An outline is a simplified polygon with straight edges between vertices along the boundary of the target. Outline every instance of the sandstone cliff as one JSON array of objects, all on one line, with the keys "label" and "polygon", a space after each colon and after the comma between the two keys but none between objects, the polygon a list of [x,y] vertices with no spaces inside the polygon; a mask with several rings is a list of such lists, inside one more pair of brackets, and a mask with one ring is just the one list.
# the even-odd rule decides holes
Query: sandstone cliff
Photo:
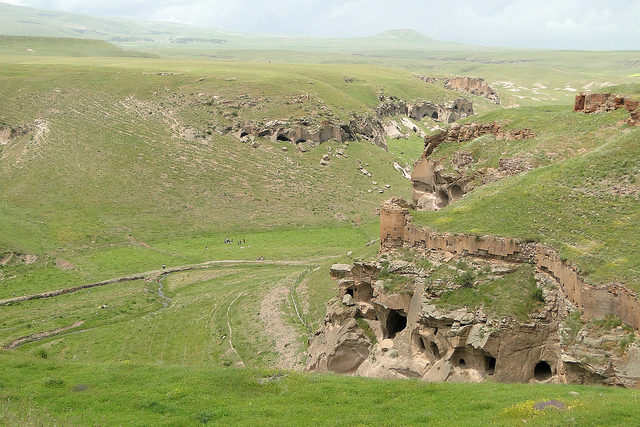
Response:
[{"label": "sandstone cliff", "polygon": [[[434,104],[428,101],[422,101],[412,104],[398,98],[380,96],[380,103],[375,110],[375,114],[360,114],[352,115],[348,122],[333,120],[316,121],[303,119],[293,120],[273,120],[264,124],[254,123],[239,124],[229,129],[233,135],[244,142],[251,142],[257,138],[267,138],[273,141],[284,141],[296,145],[301,151],[305,151],[310,146],[316,146],[329,140],[334,140],[341,142],[363,139],[386,150],[387,148],[386,137],[403,137],[401,131],[392,125],[384,125],[382,119],[391,116],[400,116],[419,121],[427,117],[439,122],[450,123],[454,121],[474,114],[471,102],[461,98],[445,104]],[[410,122],[402,124],[417,133],[422,132]]]},{"label": "sandstone cliff", "polygon": [[630,126],[640,125],[640,101],[618,95],[605,93],[595,93],[589,94],[581,93],[575,97],[574,107],[574,111],[578,112],[589,113],[607,112],[618,109],[623,108],[630,112],[630,116],[627,122]]},{"label": "sandstone cliff", "polygon": [[[616,315],[637,330],[640,325],[637,297],[627,292],[627,303],[619,299],[620,288],[605,291],[586,285],[571,266],[559,260],[554,252],[537,244],[489,236],[443,235],[412,227],[407,204],[400,199],[392,199],[383,205],[381,211],[381,252],[376,262],[333,265],[330,275],[338,281],[339,297],[329,306],[324,325],[310,341],[307,369],[379,377],[417,377],[430,381],[465,381],[542,382],[600,384],[636,387],[640,384],[640,347],[633,343],[634,333],[622,326],[603,328],[597,319]],[[515,295],[530,292],[532,301],[527,317],[496,312],[489,302],[469,307],[466,302],[455,306],[443,304],[441,298],[471,289],[479,295],[496,280],[500,280],[520,268],[534,269],[534,285],[526,281],[511,290]],[[459,281],[460,268],[466,268],[473,279]],[[609,291],[611,304],[602,302],[607,296]],[[595,299],[585,297],[594,292]],[[407,259],[408,247],[412,256]]]},{"label": "sandstone cliff", "polygon": [[444,82],[444,87],[451,90],[456,90],[487,98],[492,102],[496,104],[500,104],[499,96],[495,90],[489,86],[487,82],[482,78],[463,76],[459,76],[452,78],[439,78],[419,75],[418,78],[430,84],[434,84],[440,81]]},{"label": "sandstone cliff", "polygon": [[469,141],[487,134],[493,134],[497,139],[508,140],[517,140],[535,137],[534,133],[529,129],[513,130],[506,130],[497,122],[482,124],[472,123],[464,124],[454,124],[447,130],[425,137],[425,146],[421,159],[416,162],[411,176],[412,186],[412,197],[414,205],[420,210],[438,210],[459,199],[473,188],[472,181],[478,179],[483,183],[494,181],[524,171],[531,169],[531,165],[516,158],[508,158],[500,159],[500,167],[496,170],[480,170],[468,173],[465,168],[474,161],[469,152],[456,152],[451,163],[457,168],[456,173],[446,173],[440,162],[428,158],[440,144]]}]

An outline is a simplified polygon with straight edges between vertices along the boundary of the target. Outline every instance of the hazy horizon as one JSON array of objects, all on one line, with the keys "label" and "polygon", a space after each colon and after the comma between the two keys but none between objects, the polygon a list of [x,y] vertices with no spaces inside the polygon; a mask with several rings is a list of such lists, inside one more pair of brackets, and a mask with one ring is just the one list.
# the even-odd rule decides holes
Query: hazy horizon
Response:
[{"label": "hazy horizon", "polygon": [[470,0],[462,0],[454,4],[413,0],[398,0],[391,6],[383,0],[352,0],[344,1],[290,0],[253,2],[246,0],[237,0],[232,3],[220,0],[110,0],[97,0],[89,2],[81,0],[3,0],[9,4],[106,17],[127,18],[146,21],[171,22],[242,32],[322,37],[350,37],[367,36],[393,29],[411,29],[440,40],[478,45],[529,48],[561,49],[614,50],[640,49],[640,0],[627,1],[613,0],[606,3],[593,0],[582,1],[572,0],[562,2],[543,0],[534,3],[523,0],[492,0],[479,4]]}]

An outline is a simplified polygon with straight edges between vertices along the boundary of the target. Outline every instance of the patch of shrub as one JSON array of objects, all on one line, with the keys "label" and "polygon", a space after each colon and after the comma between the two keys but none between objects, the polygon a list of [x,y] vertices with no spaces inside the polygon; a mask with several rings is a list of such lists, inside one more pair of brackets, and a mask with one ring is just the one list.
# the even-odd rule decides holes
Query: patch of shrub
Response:
[{"label": "patch of shrub", "polygon": [[374,332],[370,326],[366,321],[366,320],[360,317],[359,317],[357,318],[356,319],[357,324],[365,333],[365,334],[370,340],[373,346],[377,343],[377,339]]},{"label": "patch of shrub", "polygon": [[84,384],[76,384],[72,389],[72,391],[77,392],[81,392],[85,391],[89,389],[89,386],[88,386]]},{"label": "patch of shrub", "polygon": [[62,379],[54,378],[47,378],[43,384],[47,387],[58,388],[64,386],[64,382]]},{"label": "patch of shrub", "polygon": [[464,288],[472,288],[475,280],[475,276],[472,272],[468,271],[465,271],[464,273],[458,276],[454,279],[454,282],[458,285]]},{"label": "patch of shrub", "polygon": [[544,303],[545,302],[544,298],[543,291],[541,288],[535,287],[537,288],[533,289],[532,296],[532,298],[536,301]]},{"label": "patch of shrub", "polygon": [[622,321],[617,317],[613,314],[609,314],[602,319],[594,319],[590,321],[593,325],[605,330],[611,330],[622,325]]},{"label": "patch of shrub", "polygon": [[48,354],[45,349],[40,348],[35,352],[35,356],[42,359],[46,359],[48,358]]},{"label": "patch of shrub", "polygon": [[230,411],[226,408],[216,408],[218,409],[205,411],[198,413],[195,417],[198,422],[202,424],[206,424],[214,420],[225,417],[230,415]]},{"label": "patch of shrub", "polygon": [[161,402],[156,401],[152,401],[148,403],[143,405],[143,408],[159,414],[163,414],[163,415],[169,412],[170,412],[170,408],[165,404]]}]

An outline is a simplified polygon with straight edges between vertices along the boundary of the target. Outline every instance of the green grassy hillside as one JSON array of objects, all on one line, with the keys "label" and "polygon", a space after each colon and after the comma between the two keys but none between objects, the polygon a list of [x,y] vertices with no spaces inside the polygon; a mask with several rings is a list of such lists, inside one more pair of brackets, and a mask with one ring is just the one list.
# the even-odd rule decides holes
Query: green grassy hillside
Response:
[{"label": "green grassy hillside", "polygon": [[[450,384],[426,383],[416,380],[380,380],[330,375],[306,375],[269,370],[141,365],[134,363],[110,364],[87,364],[83,362],[53,362],[33,356],[17,356],[0,352],[0,423],[7,425],[79,424],[176,425],[220,424],[247,425],[437,425],[492,425],[509,426],[526,424],[547,425],[635,426],[640,415],[637,392],[623,389],[578,386],[499,384]],[[563,402],[568,409],[534,410],[534,403],[551,400]]]},{"label": "green grassy hillside", "polygon": [[511,128],[531,127],[538,137],[523,141],[499,141],[486,136],[463,144],[444,144],[432,154],[433,158],[449,159],[455,150],[469,150],[477,160],[473,167],[496,167],[499,158],[518,157],[526,160],[538,168],[477,189],[458,202],[440,211],[415,213],[417,223],[449,231],[509,236],[540,241],[560,250],[563,257],[576,263],[589,280],[595,283],[622,282],[635,290],[640,290],[640,265],[634,251],[640,242],[635,231],[640,225],[640,210],[638,206],[640,195],[640,176],[638,172],[640,163],[639,128],[630,128],[618,122],[629,116],[625,111],[589,115],[571,112],[568,108],[521,109],[488,114],[473,121],[506,120]]},{"label": "green grassy hillside", "polygon": [[20,55],[43,56],[63,56],[84,57],[88,56],[105,57],[137,57],[151,56],[150,54],[137,52],[120,48],[108,42],[97,40],[89,40],[73,38],[33,37],[25,36],[10,36],[0,35],[0,55]]},{"label": "green grassy hillside", "polygon": [[[0,389],[0,424],[192,424],[196,423],[327,424],[470,424],[488,422],[510,426],[524,419],[538,424],[633,424],[637,416],[636,394],[623,390],[556,386],[424,384],[412,381],[379,381],[331,376],[310,376],[270,370],[275,367],[301,368],[309,335],[323,322],[326,303],[336,292],[327,272],[332,263],[375,257],[378,232],[376,209],[388,197],[411,197],[410,182],[394,169],[393,163],[409,164],[419,156],[424,142],[418,136],[389,142],[389,152],[362,140],[343,144],[330,141],[301,154],[290,143],[260,139],[256,148],[231,136],[229,127],[275,120],[346,121],[354,114],[372,114],[381,92],[408,100],[450,101],[462,94],[422,82],[415,74],[447,76],[459,74],[484,76],[501,94],[503,107],[467,94],[480,114],[466,121],[502,121],[507,128],[530,127],[538,136],[531,140],[506,142],[487,137],[463,144],[443,144],[433,155],[446,160],[462,148],[474,154],[474,168],[496,167],[501,157],[522,157],[537,169],[480,188],[441,212],[416,214],[416,221],[444,230],[499,234],[540,240],[560,250],[594,282],[620,281],[640,290],[637,259],[639,131],[617,123],[627,116],[623,111],[589,116],[570,112],[575,91],[591,88],[637,94],[637,70],[627,63],[633,52],[601,53],[478,50],[447,53],[395,49],[395,45],[438,44],[412,32],[394,32],[374,38],[382,54],[370,58],[351,54],[367,47],[370,40],[335,41],[334,51],[322,51],[318,39],[287,47],[315,46],[303,55],[290,50],[270,50],[250,40],[213,47],[152,50],[182,58],[135,58],[108,43],[65,39],[0,37],[0,99],[0,157],[0,301],[140,273],[138,278],[51,297],[0,304],[0,347]],[[51,13],[42,27],[60,36],[115,31],[122,21],[87,21],[82,17]],[[531,401],[562,399],[570,410],[534,412]],[[25,10],[1,5],[0,22],[18,22]],[[7,33],[24,31],[19,24],[3,27]],[[332,153],[327,166],[319,164],[323,155]],[[143,27],[122,36],[140,37]],[[180,265],[184,271],[160,274]],[[149,41],[150,49],[168,45]]]}]

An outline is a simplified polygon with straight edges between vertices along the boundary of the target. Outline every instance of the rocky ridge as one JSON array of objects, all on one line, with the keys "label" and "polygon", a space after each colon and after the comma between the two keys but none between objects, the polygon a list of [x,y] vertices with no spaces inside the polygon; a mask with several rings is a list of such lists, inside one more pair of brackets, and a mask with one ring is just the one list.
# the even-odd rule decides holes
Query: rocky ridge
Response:
[{"label": "rocky ridge", "polygon": [[495,90],[482,78],[463,76],[458,76],[451,78],[439,78],[419,75],[418,78],[428,83],[433,84],[441,81],[444,83],[444,87],[451,90],[456,90],[487,98],[487,99],[496,104],[500,104],[499,96]]},{"label": "rocky ridge", "polygon": [[630,117],[625,121],[628,125],[633,126],[640,125],[640,101],[614,94],[602,93],[598,93],[586,94],[582,92],[578,95],[576,95],[573,110],[577,112],[590,113],[599,113],[611,111],[622,108],[624,108],[630,113]]},{"label": "rocky ridge", "polygon": [[506,130],[498,122],[480,124],[476,123],[460,124],[452,124],[450,128],[444,131],[425,137],[425,146],[421,159],[416,162],[411,176],[413,202],[418,210],[438,210],[459,199],[465,194],[472,190],[474,186],[472,182],[477,181],[482,184],[498,180],[508,176],[532,169],[531,165],[525,161],[517,158],[506,158],[500,159],[498,169],[477,170],[469,173],[466,169],[474,160],[470,152],[464,151],[457,151],[452,158],[452,163],[456,168],[456,173],[446,172],[440,161],[428,158],[440,144],[470,141],[484,135],[490,134],[501,140],[520,140],[536,136],[530,129]]},{"label": "rocky ridge", "polygon": [[[256,138],[267,138],[274,142],[279,141],[288,142],[297,146],[300,152],[307,151],[310,146],[316,146],[331,139],[341,142],[364,139],[386,150],[386,137],[396,138],[404,136],[399,128],[382,122],[385,117],[399,116],[419,121],[426,117],[442,122],[449,123],[473,114],[473,107],[471,102],[460,98],[450,103],[442,104],[434,104],[428,101],[423,101],[412,104],[395,97],[379,96],[380,103],[375,110],[375,114],[368,114],[352,115],[348,122],[332,119],[319,121],[307,119],[289,120],[273,120],[264,124],[254,123],[239,124],[227,128],[233,135],[243,141],[253,143]],[[408,127],[417,133],[421,131],[411,123],[407,123],[403,121],[403,125]]]},{"label": "rocky ridge", "polygon": [[[377,262],[333,265],[331,275],[338,283],[339,297],[329,305],[324,325],[310,341],[307,369],[377,377],[417,377],[429,381],[482,381],[596,384],[636,387],[640,384],[640,348],[634,342],[640,319],[633,318],[624,308],[630,304],[618,301],[615,305],[621,310],[609,310],[615,304],[597,303],[604,298],[617,298],[622,289],[597,289],[584,284],[571,266],[559,260],[554,252],[535,244],[489,236],[442,235],[412,226],[406,204],[398,198],[384,203],[381,212],[381,250]],[[446,266],[457,274],[461,260],[488,274],[488,280],[498,279],[521,265],[534,265],[538,302],[525,320],[509,315],[497,315],[481,308],[443,306],[438,299],[446,292],[456,292],[464,286],[480,290],[487,283],[465,283],[432,278],[435,266]],[[407,262],[401,248],[413,248],[415,259]],[[405,284],[398,288],[387,287],[387,282],[398,280]],[[628,298],[638,303],[637,297],[627,292]],[[587,296],[594,292],[600,296],[593,298]]]}]

